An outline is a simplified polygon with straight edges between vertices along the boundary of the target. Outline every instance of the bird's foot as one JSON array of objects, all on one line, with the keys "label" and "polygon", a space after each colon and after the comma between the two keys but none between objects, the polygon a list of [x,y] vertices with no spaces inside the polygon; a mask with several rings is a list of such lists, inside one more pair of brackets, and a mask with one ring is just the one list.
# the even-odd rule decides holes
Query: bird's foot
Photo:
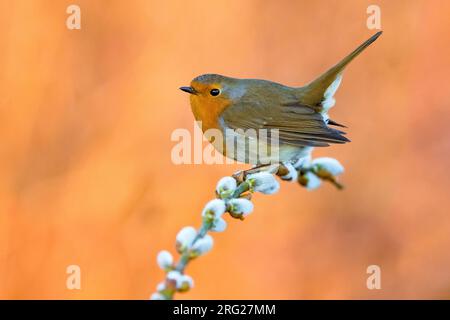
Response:
[{"label": "bird's foot", "polygon": [[268,164],[258,165],[246,170],[242,170],[235,172],[232,176],[239,182],[241,182],[245,180],[248,175],[261,172],[268,172],[273,174],[277,174],[279,168],[281,164],[282,163],[277,163],[273,164]]}]

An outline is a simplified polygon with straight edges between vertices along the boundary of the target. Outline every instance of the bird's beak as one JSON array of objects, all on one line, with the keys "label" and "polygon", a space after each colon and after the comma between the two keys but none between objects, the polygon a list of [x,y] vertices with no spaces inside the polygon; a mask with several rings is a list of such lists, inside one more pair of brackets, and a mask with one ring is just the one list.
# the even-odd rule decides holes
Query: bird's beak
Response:
[{"label": "bird's beak", "polygon": [[189,86],[187,87],[180,87],[179,89],[185,92],[192,94],[197,94],[197,93],[194,88],[193,88]]}]

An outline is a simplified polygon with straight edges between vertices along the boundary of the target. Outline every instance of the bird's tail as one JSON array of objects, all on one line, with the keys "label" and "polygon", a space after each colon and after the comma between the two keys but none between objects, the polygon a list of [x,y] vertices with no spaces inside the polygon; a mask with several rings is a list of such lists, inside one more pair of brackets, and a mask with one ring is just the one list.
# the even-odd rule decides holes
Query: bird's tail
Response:
[{"label": "bird's tail", "polygon": [[339,85],[342,72],[347,65],[382,34],[382,31],[375,34],[357,48],[329,70],[307,85],[303,87],[299,88],[300,94],[300,99],[303,104],[314,106],[320,106],[328,94],[331,98]]}]

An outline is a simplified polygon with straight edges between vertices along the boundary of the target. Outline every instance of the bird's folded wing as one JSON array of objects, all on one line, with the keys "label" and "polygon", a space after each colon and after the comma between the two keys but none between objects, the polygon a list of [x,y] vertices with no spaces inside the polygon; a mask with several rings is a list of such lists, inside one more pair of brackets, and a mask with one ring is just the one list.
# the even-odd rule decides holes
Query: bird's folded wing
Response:
[{"label": "bird's folded wing", "polygon": [[343,136],[344,132],[328,127],[325,122],[322,115],[310,107],[296,104],[295,106],[287,105],[268,106],[259,104],[257,105],[252,105],[248,103],[237,103],[224,110],[221,117],[228,128],[235,130],[240,129],[244,131],[250,129],[254,129],[259,138],[260,129],[278,129],[279,143],[292,145],[300,147],[307,146],[327,146],[331,143],[344,143],[350,141]]}]

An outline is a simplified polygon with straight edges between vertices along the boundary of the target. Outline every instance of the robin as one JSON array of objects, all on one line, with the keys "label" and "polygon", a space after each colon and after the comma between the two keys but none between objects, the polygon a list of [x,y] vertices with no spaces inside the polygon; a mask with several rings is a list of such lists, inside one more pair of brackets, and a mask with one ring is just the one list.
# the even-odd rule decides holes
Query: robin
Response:
[{"label": "robin", "polygon": [[344,67],[380,36],[382,32],[378,32],[362,44],[355,50],[326,72],[310,83],[301,87],[291,87],[270,81],[255,79],[238,79],[215,74],[205,74],[194,78],[189,86],[179,88],[190,94],[190,100],[192,111],[196,120],[201,123],[201,128],[204,133],[211,129],[218,130],[226,136],[230,132],[239,132],[236,136],[244,136],[250,140],[253,136],[247,132],[257,132],[257,140],[260,136],[261,129],[270,130],[276,130],[277,146],[276,161],[272,156],[264,157],[257,155],[256,159],[250,156],[238,158],[237,153],[230,154],[227,143],[228,139],[209,139],[215,148],[226,156],[245,163],[261,164],[269,162],[296,162],[300,159],[310,154],[313,147],[325,147],[332,143],[345,143],[351,141],[344,136],[345,132],[332,127],[346,127],[328,118],[328,111],[335,104],[334,95],[340,84]]}]

